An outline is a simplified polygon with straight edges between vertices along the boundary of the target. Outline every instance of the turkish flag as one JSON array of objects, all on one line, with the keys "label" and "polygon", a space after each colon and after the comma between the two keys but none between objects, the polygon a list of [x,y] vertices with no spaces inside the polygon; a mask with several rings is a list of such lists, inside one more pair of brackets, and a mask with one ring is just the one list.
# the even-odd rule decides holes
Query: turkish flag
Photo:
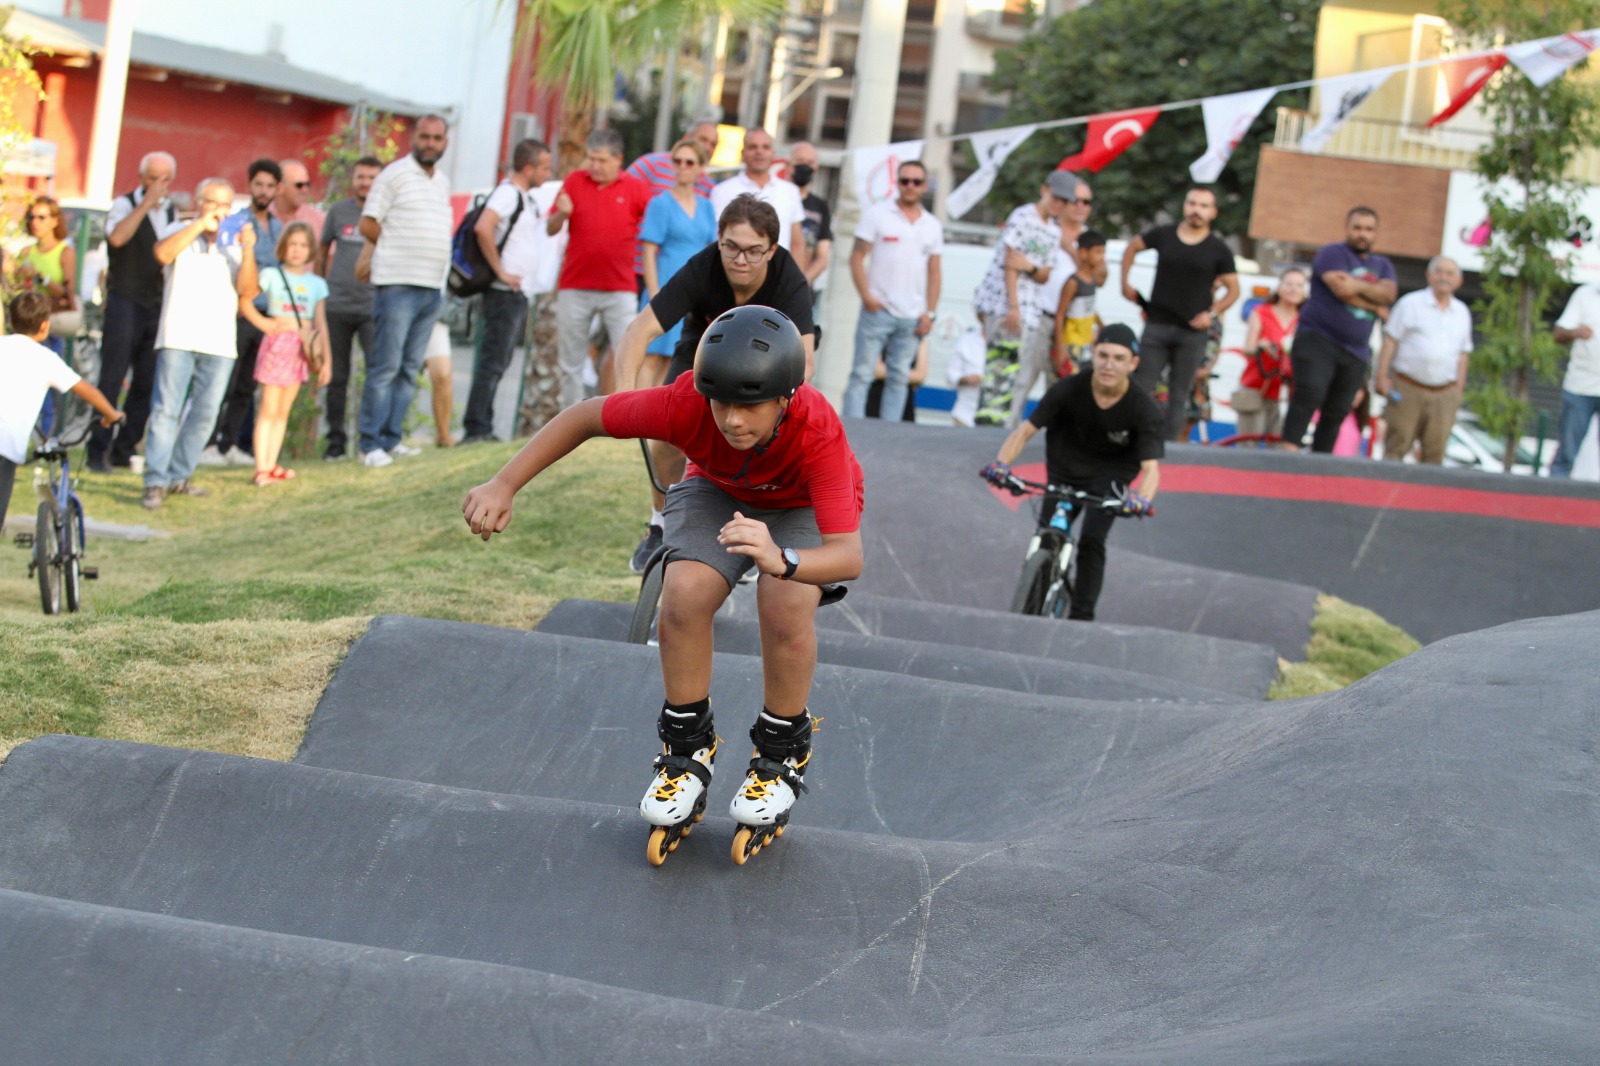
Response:
[{"label": "turkish flag", "polygon": [[1086,170],[1096,174],[1116,158],[1149,130],[1160,114],[1159,107],[1139,112],[1118,112],[1091,117],[1088,121],[1086,143],[1083,150],[1062,160],[1056,169],[1071,170]]},{"label": "turkish flag", "polygon": [[1449,104],[1425,124],[1429,128],[1437,126],[1449,120],[1474,97],[1494,74],[1507,64],[1509,58],[1501,52],[1451,61],[1443,64],[1442,69],[1451,98]]}]

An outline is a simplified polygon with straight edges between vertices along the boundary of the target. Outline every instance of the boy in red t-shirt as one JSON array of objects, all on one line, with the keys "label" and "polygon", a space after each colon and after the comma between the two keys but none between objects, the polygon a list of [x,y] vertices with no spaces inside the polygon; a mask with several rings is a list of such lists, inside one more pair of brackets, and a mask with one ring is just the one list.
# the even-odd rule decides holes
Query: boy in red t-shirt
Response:
[{"label": "boy in red t-shirt", "polygon": [[804,383],[805,353],[793,322],[771,308],[747,304],[721,315],[704,333],[692,372],[669,385],[584,401],[553,418],[492,480],[468,492],[462,511],[472,531],[486,539],[508,527],[515,492],[591,436],[666,440],[688,456],[686,476],[666,495],[663,578],[658,625],[665,698],[657,729],[665,748],[639,810],[654,826],[648,856],[657,865],[704,810],[717,744],[710,705],[714,616],[744,571],[755,566],[763,653],[764,705],[750,734],[757,750],[729,812],[744,827],[735,838],[734,859],[740,863],[785,826],[809,762],[812,721],[806,706],[816,662],[814,616],[826,585],[859,577],[863,556],[859,527],[863,496],[863,476],[836,414],[819,392]]}]

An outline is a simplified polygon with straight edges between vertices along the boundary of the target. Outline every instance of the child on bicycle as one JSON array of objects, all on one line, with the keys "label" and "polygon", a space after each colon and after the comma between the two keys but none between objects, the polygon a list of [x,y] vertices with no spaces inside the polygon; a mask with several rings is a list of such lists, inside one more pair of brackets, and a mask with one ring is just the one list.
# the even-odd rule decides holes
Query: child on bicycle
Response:
[{"label": "child on bicycle", "polygon": [[[1009,467],[1038,430],[1045,429],[1048,482],[1106,497],[1122,494],[1126,513],[1141,516],[1150,513],[1159,485],[1159,460],[1164,454],[1162,411],[1130,378],[1138,362],[1138,342],[1132,330],[1122,323],[1103,326],[1094,341],[1092,367],[1057,382],[1045,393],[1034,410],[1003,442],[995,462],[983,469],[986,479],[1003,486],[1011,475]],[[1107,538],[1115,515],[1092,507],[1083,520],[1077,555],[1077,574],[1069,617],[1092,622],[1103,580]],[[1040,512],[1042,525],[1055,513],[1056,497],[1047,494]],[[1129,487],[1137,475],[1140,480],[1137,495]]]},{"label": "child on bicycle", "polygon": [[492,480],[469,491],[462,510],[472,531],[486,539],[508,527],[515,492],[587,439],[600,436],[661,440],[681,449],[690,461],[685,477],[667,492],[663,548],[666,553],[658,619],[660,658],[665,694],[657,730],[665,748],[639,810],[655,827],[680,827],[703,810],[717,744],[709,698],[713,659],[713,616],[747,568],[755,567],[763,654],[764,702],[751,733],[757,753],[729,811],[743,825],[781,828],[802,784],[809,757],[812,722],[807,703],[816,661],[815,613],[826,585],[859,577],[863,559],[860,525],[864,478],[833,407],[804,380],[807,358],[800,333],[788,318],[768,307],[746,303],[709,322],[694,356],[693,370],[673,383],[579,402],[550,421]]},{"label": "child on bicycle", "polygon": [[16,467],[29,460],[29,440],[49,390],[77,395],[101,414],[101,425],[109,428],[124,417],[95,386],[84,380],[44,343],[49,336],[51,300],[44,292],[30,291],[13,296],[7,308],[11,334],[0,338],[0,528],[4,522],[14,484]]}]

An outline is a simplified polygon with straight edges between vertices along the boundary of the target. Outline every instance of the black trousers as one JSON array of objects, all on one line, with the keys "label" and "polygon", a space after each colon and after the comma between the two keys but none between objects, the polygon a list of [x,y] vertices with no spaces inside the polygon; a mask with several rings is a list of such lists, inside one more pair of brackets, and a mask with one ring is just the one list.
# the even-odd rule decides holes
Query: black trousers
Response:
[{"label": "black trousers", "polygon": [[1332,454],[1342,423],[1352,408],[1354,398],[1367,381],[1368,363],[1326,337],[1301,329],[1296,335],[1292,353],[1293,384],[1289,408],[1284,418],[1281,436],[1288,443],[1300,445],[1314,412],[1320,412],[1311,450],[1319,453]]},{"label": "black trousers", "polygon": [[237,357],[228,388],[211,442],[224,452],[238,443],[245,451],[254,452],[249,441],[240,442],[241,433],[253,412],[255,391],[254,366],[264,334],[242,316],[237,319]]},{"label": "black trousers", "polygon": [[1188,419],[1189,401],[1198,369],[1205,359],[1209,337],[1208,331],[1161,323],[1152,322],[1145,325],[1140,341],[1139,362],[1132,375],[1132,380],[1154,398],[1164,368],[1170,367],[1163,431],[1165,440],[1182,443],[1188,439]]},{"label": "black trousers", "polygon": [[348,387],[352,368],[353,342],[358,336],[365,358],[369,358],[374,346],[374,321],[372,315],[327,311],[326,316],[329,338],[331,378],[325,394],[325,411],[327,422],[327,450],[334,454],[345,453],[348,443],[347,425]]},{"label": "black trousers", "polygon": [[500,382],[512,360],[516,346],[523,336],[529,305],[528,299],[520,292],[490,288],[482,294],[483,331],[481,349],[474,371],[463,421],[464,434],[468,437],[483,438],[493,436],[493,401]]},{"label": "black trousers", "polygon": [[[101,344],[101,365],[97,387],[114,406],[120,406],[127,416],[116,428],[108,429],[94,422],[87,445],[89,462],[96,462],[108,458],[116,465],[125,466],[144,435],[151,409],[156,363],[155,342],[160,320],[160,305],[146,307],[112,292],[107,296]],[[126,378],[129,382],[125,398],[122,389]]]},{"label": "black trousers", "polygon": [[[1082,523],[1078,541],[1072,599],[1068,617],[1075,620],[1092,621],[1103,584],[1107,554],[1106,541],[1116,517],[1100,508],[1075,504],[1070,524]],[[1103,497],[1112,494],[1110,478],[1072,485],[1082,490]],[[1047,528],[1059,497],[1045,495],[1039,517],[1041,528]]]},{"label": "black trousers", "polygon": [[0,455],[0,530],[3,530],[6,515],[13,490],[16,467],[15,463]]}]

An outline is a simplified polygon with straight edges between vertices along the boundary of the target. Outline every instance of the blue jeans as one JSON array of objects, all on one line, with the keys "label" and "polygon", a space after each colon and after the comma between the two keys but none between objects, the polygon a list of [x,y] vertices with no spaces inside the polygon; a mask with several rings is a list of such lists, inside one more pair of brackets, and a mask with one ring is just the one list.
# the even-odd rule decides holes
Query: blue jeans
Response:
[{"label": "blue jeans", "polygon": [[1593,420],[1600,411],[1600,397],[1577,394],[1562,390],[1562,404],[1557,428],[1558,448],[1550,468],[1550,477],[1570,478],[1574,461]]},{"label": "blue jeans", "polygon": [[373,351],[367,354],[366,378],[358,423],[360,440],[359,449],[363,455],[375,450],[391,451],[401,440],[404,419],[416,391],[416,377],[424,362],[428,341],[441,308],[442,297],[440,289],[405,285],[382,285],[375,288],[373,315],[375,324]]},{"label": "blue jeans", "polygon": [[854,361],[842,402],[842,415],[849,417],[865,417],[867,395],[875,375],[876,363],[881,354],[886,366],[886,376],[880,409],[893,418],[904,409],[909,372],[914,362],[919,341],[915,333],[918,319],[895,317],[886,310],[872,312],[863,309],[859,316],[855,339]]},{"label": "blue jeans", "polygon": [[163,347],[157,354],[153,405],[145,445],[144,486],[166,488],[190,479],[201,453],[210,438],[235,365],[235,359]]}]

